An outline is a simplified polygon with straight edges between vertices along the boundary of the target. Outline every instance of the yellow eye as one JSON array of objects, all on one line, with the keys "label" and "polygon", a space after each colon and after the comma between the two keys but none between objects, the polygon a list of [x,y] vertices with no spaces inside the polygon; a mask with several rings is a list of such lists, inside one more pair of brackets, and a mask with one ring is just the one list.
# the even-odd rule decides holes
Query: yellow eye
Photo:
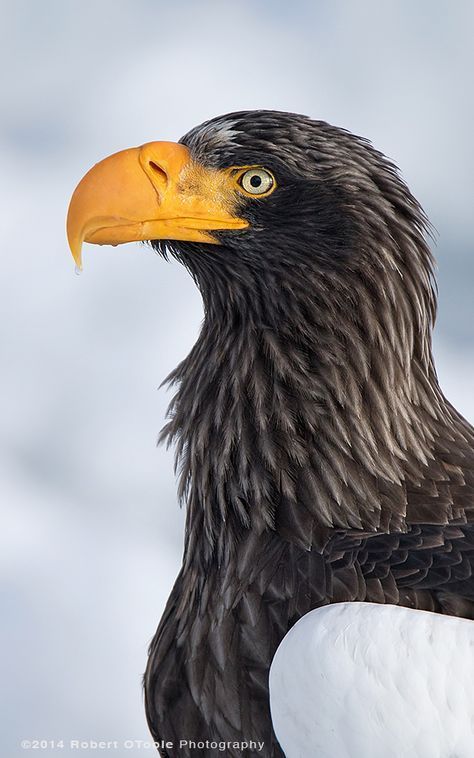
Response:
[{"label": "yellow eye", "polygon": [[256,196],[260,196],[268,194],[274,188],[275,182],[274,178],[270,172],[262,168],[252,168],[245,171],[239,178],[239,183],[246,193]]}]

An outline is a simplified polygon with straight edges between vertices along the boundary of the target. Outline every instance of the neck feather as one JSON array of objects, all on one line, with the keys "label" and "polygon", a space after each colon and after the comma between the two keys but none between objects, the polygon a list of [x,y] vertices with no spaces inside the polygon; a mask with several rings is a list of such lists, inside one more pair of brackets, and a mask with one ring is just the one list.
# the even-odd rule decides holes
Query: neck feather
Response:
[{"label": "neck feather", "polygon": [[[306,507],[320,527],[386,529],[388,520],[399,529],[406,513],[406,481],[416,485],[433,456],[434,441],[448,422],[448,409],[437,383],[431,355],[431,330],[435,307],[427,249],[414,246],[402,261],[388,249],[379,251],[378,258],[360,255],[356,267],[323,271],[293,259],[291,266],[247,268],[239,281],[237,265],[222,247],[195,263],[195,257],[186,262],[201,290],[206,311],[202,331],[192,351],[168,379],[179,387],[169,409],[170,420],[161,435],[176,443],[181,497],[186,500],[193,525],[200,523],[209,553],[221,552],[248,527],[274,527],[279,511]],[[384,516],[384,500],[390,514]]]}]

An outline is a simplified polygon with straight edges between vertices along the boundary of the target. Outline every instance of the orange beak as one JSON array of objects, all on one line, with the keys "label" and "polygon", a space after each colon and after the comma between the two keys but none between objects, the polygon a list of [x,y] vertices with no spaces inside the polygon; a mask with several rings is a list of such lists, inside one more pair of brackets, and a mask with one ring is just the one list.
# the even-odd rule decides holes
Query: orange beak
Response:
[{"label": "orange beak", "polygon": [[212,234],[212,230],[242,229],[248,226],[248,222],[232,214],[239,201],[231,171],[210,169],[192,161],[189,151],[184,145],[167,142],[152,142],[137,148],[128,149],[109,156],[94,166],[79,183],[72,196],[67,217],[67,234],[70,248],[77,266],[82,269],[82,241],[98,244],[117,244],[134,241],[160,239],[181,240],[219,244]]}]

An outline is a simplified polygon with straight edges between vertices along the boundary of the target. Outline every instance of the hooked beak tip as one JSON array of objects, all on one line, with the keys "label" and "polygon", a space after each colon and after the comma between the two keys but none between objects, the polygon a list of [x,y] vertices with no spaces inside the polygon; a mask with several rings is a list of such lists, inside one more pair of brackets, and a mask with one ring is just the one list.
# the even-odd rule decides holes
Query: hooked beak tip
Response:
[{"label": "hooked beak tip", "polygon": [[82,239],[74,244],[69,242],[70,249],[76,266],[76,270],[82,271],[83,267],[82,258]]}]

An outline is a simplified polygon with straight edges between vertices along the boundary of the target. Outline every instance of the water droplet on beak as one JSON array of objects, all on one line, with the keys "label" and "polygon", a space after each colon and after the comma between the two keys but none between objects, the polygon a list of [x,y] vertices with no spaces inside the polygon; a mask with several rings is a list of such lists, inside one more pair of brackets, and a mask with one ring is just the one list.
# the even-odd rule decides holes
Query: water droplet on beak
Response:
[{"label": "water droplet on beak", "polygon": [[82,268],[77,265],[75,267],[75,274],[79,276],[80,275],[82,274]]}]

